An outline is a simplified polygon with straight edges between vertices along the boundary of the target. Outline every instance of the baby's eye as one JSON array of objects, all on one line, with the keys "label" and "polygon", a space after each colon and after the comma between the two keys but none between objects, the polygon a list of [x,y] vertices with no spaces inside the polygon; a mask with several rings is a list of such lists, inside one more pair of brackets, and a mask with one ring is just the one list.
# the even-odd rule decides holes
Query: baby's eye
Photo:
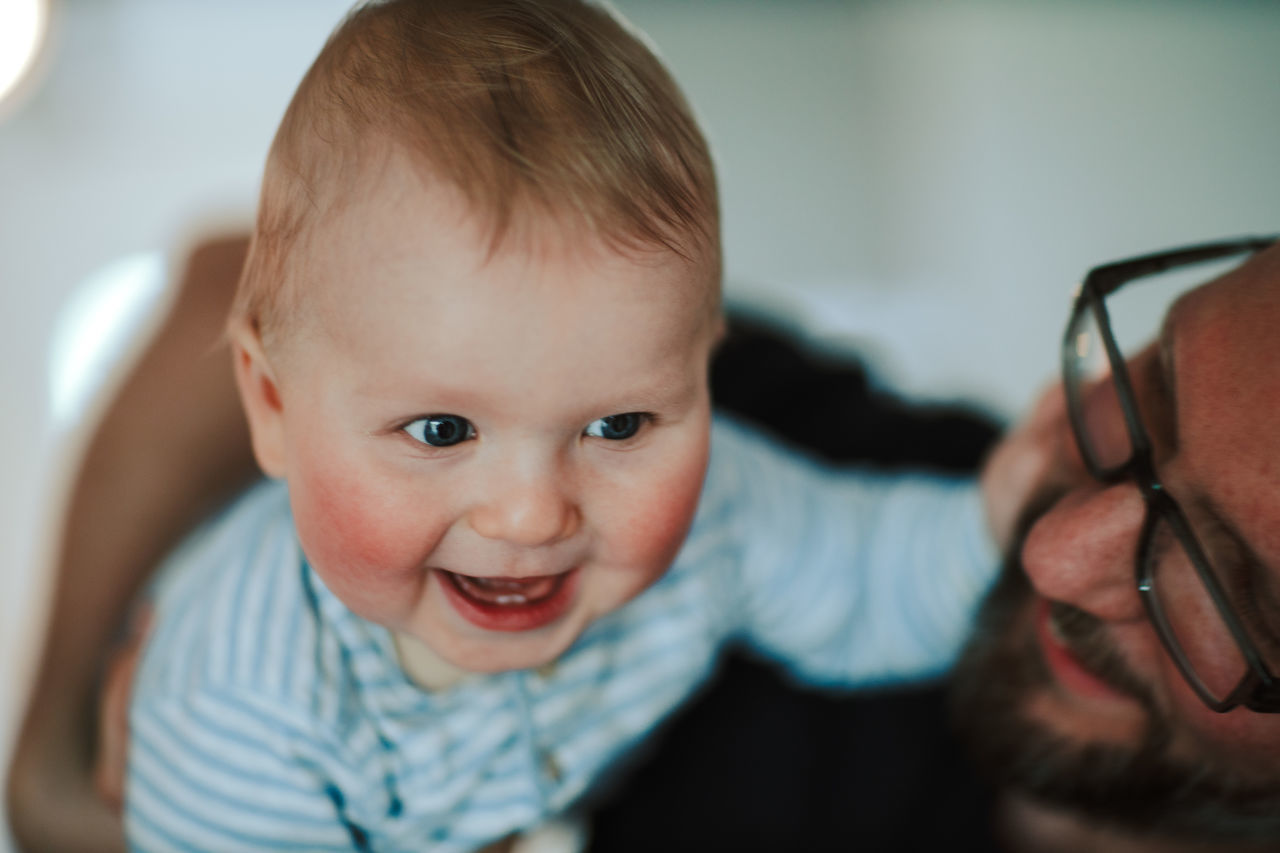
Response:
[{"label": "baby's eye", "polygon": [[635,435],[648,418],[645,413],[631,412],[603,417],[589,424],[585,430],[585,435],[617,441],[628,439]]},{"label": "baby's eye", "polygon": [[447,447],[475,437],[475,429],[468,420],[460,416],[445,414],[439,414],[417,419],[405,425],[402,430],[418,441],[434,447]]}]

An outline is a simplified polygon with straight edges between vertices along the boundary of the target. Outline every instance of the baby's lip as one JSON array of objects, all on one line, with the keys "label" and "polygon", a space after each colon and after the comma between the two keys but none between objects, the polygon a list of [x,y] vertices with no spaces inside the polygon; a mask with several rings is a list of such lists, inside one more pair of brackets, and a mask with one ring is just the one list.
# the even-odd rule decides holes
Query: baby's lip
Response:
[{"label": "baby's lip", "polygon": [[440,568],[442,572],[472,580],[484,582],[519,584],[528,584],[559,577],[573,570],[571,569],[523,572],[500,575],[489,575],[473,574]]},{"label": "baby's lip", "polygon": [[446,580],[462,591],[470,594],[475,600],[496,604],[530,604],[550,597],[558,591],[572,570],[558,572],[520,575],[482,576],[466,574],[443,569]]},{"label": "baby's lip", "polygon": [[525,577],[477,577],[440,569],[439,576],[446,599],[463,618],[483,629],[503,631],[524,631],[544,627],[562,617],[575,601],[576,570]]}]

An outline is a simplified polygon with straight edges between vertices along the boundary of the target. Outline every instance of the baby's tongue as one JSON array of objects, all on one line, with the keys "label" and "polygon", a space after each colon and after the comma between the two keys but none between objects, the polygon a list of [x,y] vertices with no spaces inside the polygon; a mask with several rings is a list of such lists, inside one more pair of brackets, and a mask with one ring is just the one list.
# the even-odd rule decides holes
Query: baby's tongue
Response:
[{"label": "baby's tongue", "polygon": [[453,573],[459,584],[467,594],[483,602],[496,605],[517,605],[529,603],[545,597],[553,591],[559,576],[549,576],[525,579],[507,578],[482,578]]}]

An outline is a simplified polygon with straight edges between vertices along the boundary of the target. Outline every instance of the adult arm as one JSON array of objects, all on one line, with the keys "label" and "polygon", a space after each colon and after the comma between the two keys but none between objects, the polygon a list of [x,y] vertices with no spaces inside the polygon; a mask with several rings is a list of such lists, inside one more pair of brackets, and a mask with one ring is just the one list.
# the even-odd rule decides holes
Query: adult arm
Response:
[{"label": "adult arm", "polygon": [[253,477],[255,470],[226,352],[217,344],[247,247],[247,238],[239,235],[205,242],[190,253],[171,312],[117,392],[97,426],[80,465],[63,516],[55,566],[57,575],[36,676],[15,748],[6,793],[12,833],[22,849],[49,851],[100,851],[124,848],[119,816],[95,790],[92,781],[97,709],[97,684],[105,654],[135,594],[161,556],[202,516]]}]

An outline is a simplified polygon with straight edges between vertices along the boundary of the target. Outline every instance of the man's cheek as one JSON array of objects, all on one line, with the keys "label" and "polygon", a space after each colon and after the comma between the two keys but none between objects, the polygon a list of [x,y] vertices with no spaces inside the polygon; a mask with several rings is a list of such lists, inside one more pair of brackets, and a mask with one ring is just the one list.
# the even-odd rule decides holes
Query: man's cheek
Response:
[{"label": "man's cheek", "polygon": [[1280,745],[1280,720],[1274,715],[1256,713],[1241,706],[1221,714],[1208,709],[1175,671],[1165,675],[1178,681],[1172,681],[1171,710],[1166,711],[1175,734],[1174,755],[1187,762],[1203,763],[1208,759],[1227,766],[1248,778],[1275,779],[1277,775],[1274,757]]}]

